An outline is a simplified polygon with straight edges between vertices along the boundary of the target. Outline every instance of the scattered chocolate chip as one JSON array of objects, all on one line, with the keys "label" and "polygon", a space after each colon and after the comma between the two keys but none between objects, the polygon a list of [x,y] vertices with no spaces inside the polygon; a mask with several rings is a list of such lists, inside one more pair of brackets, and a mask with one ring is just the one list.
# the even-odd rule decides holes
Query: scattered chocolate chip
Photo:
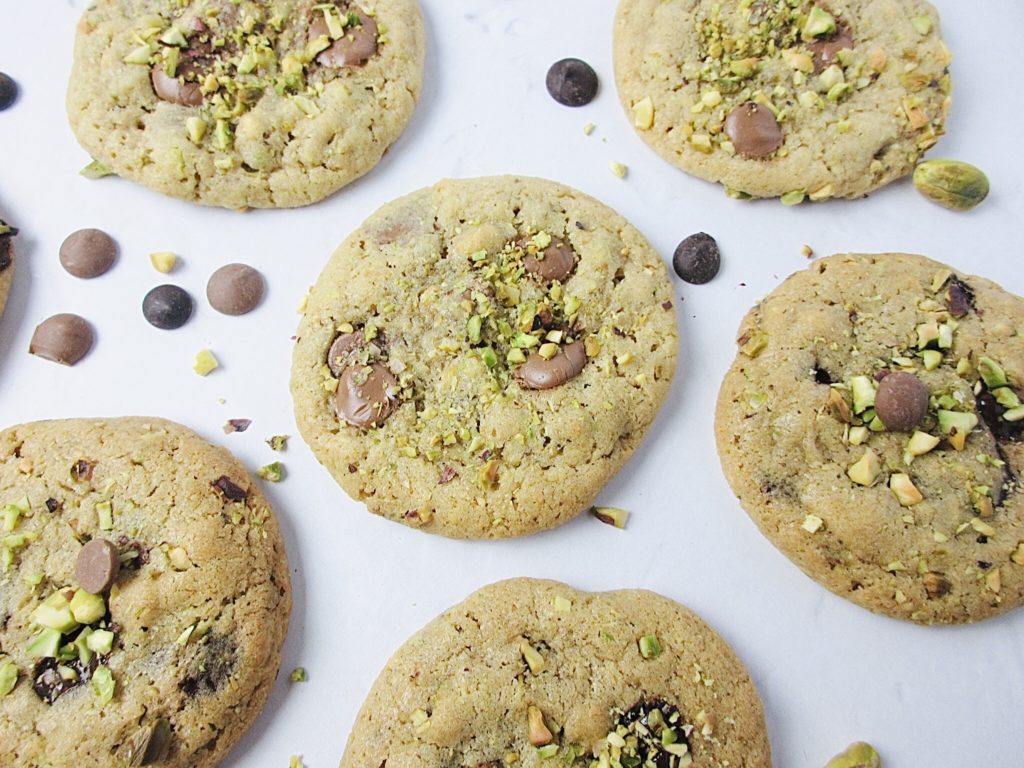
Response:
[{"label": "scattered chocolate chip", "polygon": [[181,76],[168,76],[162,63],[156,63],[151,70],[151,81],[154,92],[161,99],[167,102],[184,106],[199,107],[203,102],[203,96],[200,83],[196,81],[184,81]]},{"label": "scattered chocolate chip", "polygon": [[876,413],[889,431],[909,432],[925,418],[928,412],[929,396],[927,389],[914,374],[905,372],[891,372],[880,383],[876,394],[875,403]]},{"label": "scattered chocolate chip", "polygon": [[769,156],[782,146],[784,140],[782,130],[772,111],[766,107],[752,102],[747,102],[732,110],[726,120],[725,129],[737,153],[747,158],[758,159]]},{"label": "scattered chocolate chip", "polygon": [[349,363],[350,354],[366,345],[365,335],[361,329],[350,333],[340,334],[334,341],[329,349],[327,361],[331,373],[336,377],[340,376]]},{"label": "scattered chocolate chip", "polygon": [[137,768],[158,763],[166,758],[168,753],[172,734],[171,723],[165,718],[159,718],[151,724],[140,729],[130,741],[126,749],[124,758],[128,768]]},{"label": "scattered chocolate chip", "polygon": [[335,411],[338,417],[349,424],[364,429],[381,426],[400,404],[397,398],[398,383],[393,374],[381,363],[377,362],[366,366],[348,366],[341,374],[334,400]]},{"label": "scattered chocolate chip", "polygon": [[[354,26],[346,26],[343,35],[317,56],[317,62],[324,66],[343,68],[363,66],[378,50],[378,27],[376,21],[359,8],[353,8],[350,12],[358,16],[358,24]],[[308,40],[312,41],[322,36],[330,36],[324,15],[317,13],[308,30]]]},{"label": "scattered chocolate chip", "polygon": [[243,315],[253,310],[260,302],[264,294],[265,287],[263,278],[259,271],[245,264],[234,263],[226,265],[215,271],[208,281],[206,292],[209,303],[216,311],[229,315]]},{"label": "scattered chocolate chip", "polygon": [[224,475],[213,481],[212,485],[227,501],[244,501],[247,497],[247,492],[237,485],[231,479]]},{"label": "scattered chocolate chip", "polygon": [[50,361],[70,366],[74,365],[87,355],[94,343],[94,332],[89,323],[78,315],[67,313],[61,313],[44,320],[35,330],[30,342],[29,353]]},{"label": "scattered chocolate chip", "polygon": [[1007,411],[995,398],[989,390],[985,389],[976,396],[976,410],[997,441],[1020,442],[1024,439],[1024,421],[1010,422],[1000,417]]},{"label": "scattered chocolate chip", "polygon": [[91,479],[96,465],[95,462],[89,461],[84,459],[80,459],[71,467],[70,474],[73,480],[77,482]]},{"label": "scattered chocolate chip", "polygon": [[45,503],[47,510],[51,513],[55,513],[63,509],[63,504],[64,503],[54,498],[48,498]]},{"label": "scattered chocolate chip", "polygon": [[673,255],[673,267],[678,276],[687,283],[694,284],[705,284],[714,278],[719,272],[721,260],[719,248],[714,238],[704,232],[700,232],[689,236],[679,243]]},{"label": "scattered chocolate chip", "polygon": [[454,479],[458,474],[454,468],[446,464],[442,466],[438,481],[438,485],[446,484]]},{"label": "scattered chocolate chip", "polygon": [[76,562],[75,573],[78,584],[89,593],[100,594],[108,590],[114,582],[120,569],[120,554],[118,548],[112,543],[105,539],[97,538],[90,541],[80,550]]},{"label": "scattered chocolate chip", "polygon": [[972,289],[965,283],[954,277],[949,282],[946,293],[947,301],[947,306],[951,315],[955,318],[960,318],[966,315],[974,306],[975,295]]},{"label": "scattered chocolate chip", "polygon": [[572,272],[576,262],[574,249],[567,243],[561,242],[552,242],[548,247],[536,254],[526,253],[523,258],[524,267],[527,272],[546,282],[558,281],[563,283]]},{"label": "scattered chocolate chip", "polygon": [[546,86],[549,93],[554,100],[563,105],[573,107],[583,106],[591,102],[597,94],[599,83],[597,75],[590,65],[578,58],[567,58],[556,62],[549,68],[546,77]]},{"label": "scattered chocolate chip", "polygon": [[237,432],[243,432],[247,430],[252,423],[250,419],[229,419],[223,427],[224,434],[229,434]]},{"label": "scattered chocolate chip", "polygon": [[515,373],[516,380],[523,389],[534,390],[544,390],[560,386],[577,376],[585,367],[587,360],[583,342],[578,340],[561,348],[553,358],[546,359],[536,352],[530,354],[525,363],[519,366]]},{"label": "scattered chocolate chip", "polygon": [[13,105],[17,98],[18,94],[18,87],[15,81],[7,74],[0,72],[0,111],[3,111]]},{"label": "scattered chocolate chip", "polygon": [[165,284],[154,288],[145,295],[142,307],[144,316],[149,323],[157,328],[171,330],[179,328],[185,324],[191,316],[193,309],[193,302],[191,297],[185,290],[178,286],[170,284]]},{"label": "scattered chocolate chip", "polygon": [[[33,669],[33,678],[32,688],[39,698],[50,706],[63,694],[89,681],[96,666],[95,656],[89,665],[84,665],[77,659],[68,661],[61,664],[56,658],[48,657],[38,661]],[[58,670],[58,666],[66,666],[75,672],[75,676],[71,679],[65,679]]]},{"label": "scattered chocolate chip", "polygon": [[64,269],[73,276],[85,279],[95,278],[107,272],[113,264],[117,255],[117,245],[110,235],[93,227],[72,232],[63,242],[59,250],[59,260]]},{"label": "scattered chocolate chip", "polygon": [[851,50],[854,46],[854,40],[846,29],[840,28],[831,38],[818,38],[807,45],[812,55],[815,74],[819,74],[835,62],[838,53],[842,50]]}]

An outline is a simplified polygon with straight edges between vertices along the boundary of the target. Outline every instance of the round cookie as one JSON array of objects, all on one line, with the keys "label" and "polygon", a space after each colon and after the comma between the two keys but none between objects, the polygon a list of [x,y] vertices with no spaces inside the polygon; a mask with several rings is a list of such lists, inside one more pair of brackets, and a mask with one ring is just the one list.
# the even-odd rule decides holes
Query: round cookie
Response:
[{"label": "round cookie", "polygon": [[[5,525],[0,590],[0,764],[26,768],[59,765],[106,768],[112,765],[158,765],[162,768],[204,768],[218,764],[261,711],[277,674],[292,601],[286,557],[276,519],[263,495],[238,460],[179,425],[156,418],[35,422],[0,431],[0,505]],[[100,594],[84,592],[86,582]]]},{"label": "round cookie", "polygon": [[14,251],[13,240],[19,231],[0,219],[0,314],[2,314],[6,304],[13,280],[14,268]]},{"label": "round cookie", "polygon": [[735,197],[783,197],[784,202],[859,197],[911,172],[921,155],[943,134],[951,86],[947,68],[951,58],[941,39],[937,11],[925,0],[669,0],[621,0],[614,25],[614,63],[620,98],[640,136],[667,161],[700,178],[721,183]]},{"label": "round cookie", "polygon": [[426,35],[416,0],[317,3],[312,0],[184,0],[98,0],[86,10],[79,24],[67,101],[70,124],[81,145],[96,159],[119,174],[170,196],[230,208],[298,206],[316,202],[369,171],[404,130],[420,93]]},{"label": "round cookie", "polygon": [[1018,396],[1024,391],[1024,340],[1017,331],[1024,322],[1024,301],[983,278],[955,273],[951,268],[917,255],[833,255],[790,277],[744,318],[738,338],[739,353],[720,388],[715,432],[722,465],[735,494],[764,534],[806,573],[837,594],[870,610],[921,623],[965,623],[994,616],[1024,603],[1024,498],[1019,479],[1024,468],[1024,412]]},{"label": "round cookie", "polygon": [[485,768],[514,765],[530,768],[552,764],[579,766],[622,764],[680,768],[687,765],[768,768],[770,748],[760,699],[746,670],[725,642],[691,611],[664,597],[641,589],[588,594],[554,581],[514,579],[483,588],[427,625],[396,652],[376,681],[357,718],[340,766],[473,766]]},{"label": "round cookie", "polygon": [[451,537],[494,538],[521,535],[555,526],[582,512],[635,449],[668,391],[677,356],[676,318],[665,265],[640,233],[617,214],[588,196],[552,182],[516,176],[440,182],[382,207],[339,247],[310,294],[294,354],[292,383],[297,425],[316,455],[349,494],[382,516]]}]

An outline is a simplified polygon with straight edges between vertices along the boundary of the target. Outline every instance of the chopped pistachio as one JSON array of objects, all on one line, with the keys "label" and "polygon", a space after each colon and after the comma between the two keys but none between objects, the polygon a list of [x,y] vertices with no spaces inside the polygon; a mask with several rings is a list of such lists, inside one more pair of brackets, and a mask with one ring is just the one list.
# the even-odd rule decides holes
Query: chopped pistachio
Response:
[{"label": "chopped pistachio", "polygon": [[767,347],[768,341],[768,334],[759,329],[750,329],[738,339],[739,351],[747,357],[756,358]]},{"label": "chopped pistachio", "polygon": [[925,349],[920,354],[925,370],[932,371],[939,367],[943,359],[943,353],[937,350]]},{"label": "chopped pistachio", "polygon": [[288,435],[273,435],[265,441],[272,450],[278,452],[286,450],[287,444],[289,437]]},{"label": "chopped pistachio", "polygon": [[150,254],[150,262],[157,271],[165,274],[171,272],[177,264],[177,257],[173,252],[166,251],[155,252]]},{"label": "chopped pistachio", "polygon": [[531,672],[535,675],[539,674],[544,669],[545,663],[543,655],[533,646],[525,640],[522,640],[519,645],[520,651]]},{"label": "chopped pistachio", "polygon": [[294,683],[306,682],[308,679],[307,670],[303,667],[297,667],[290,673],[290,681]]},{"label": "chopped pistachio", "polygon": [[270,482],[278,483],[284,478],[285,471],[282,462],[274,462],[263,466],[257,470],[257,475],[261,478]]},{"label": "chopped pistachio", "polygon": [[1009,382],[1004,369],[996,361],[991,358],[983,355],[979,360],[977,366],[978,372],[985,384],[990,389],[995,389],[1007,386]]},{"label": "chopped pistachio", "polygon": [[882,469],[880,460],[878,456],[872,449],[868,448],[860,459],[848,468],[847,473],[851,480],[857,484],[870,487],[877,481]]},{"label": "chopped pistachio", "polygon": [[596,128],[596,125],[593,123],[587,123],[583,129],[584,133],[588,136],[591,135]]},{"label": "chopped pistachio", "polygon": [[653,659],[658,657],[662,651],[662,647],[658,639],[655,635],[644,635],[639,638],[638,645],[642,657],[646,659]]},{"label": "chopped pistachio", "polygon": [[880,768],[881,764],[880,758],[875,749],[866,743],[860,742],[852,745],[829,761],[825,768]]},{"label": "chopped pistachio", "polygon": [[202,349],[196,356],[193,366],[193,370],[199,375],[205,377],[214,370],[219,367],[219,363],[211,351],[207,349]]},{"label": "chopped pistachio", "polygon": [[632,107],[634,122],[635,127],[644,130],[651,128],[653,124],[654,116],[654,106],[650,97],[646,97]]},{"label": "chopped pistachio", "polygon": [[896,496],[900,504],[907,507],[917,504],[924,500],[924,497],[916,487],[908,475],[901,473],[895,473],[890,476],[889,483],[889,487]]},{"label": "chopped pistachio", "polygon": [[835,17],[831,14],[815,5],[811,10],[801,32],[801,36],[805,41],[809,41],[832,34],[836,31],[836,24]]},{"label": "chopped pistachio", "polygon": [[1024,542],[1020,542],[1010,558],[1013,563],[1024,566]]},{"label": "chopped pistachio", "polygon": [[913,456],[919,456],[927,454],[937,446],[940,442],[940,438],[931,435],[921,431],[915,431],[912,435],[907,446],[907,452]]},{"label": "chopped pistachio", "polygon": [[618,178],[623,179],[628,175],[628,167],[620,162],[613,161],[609,163],[609,170]]},{"label": "chopped pistachio", "polygon": [[104,666],[100,666],[93,672],[92,681],[94,689],[99,699],[101,706],[109,703],[112,699],[115,693],[116,683],[109,669]]},{"label": "chopped pistachio", "polygon": [[529,738],[532,745],[539,747],[550,744],[553,740],[554,736],[545,724],[543,714],[539,708],[531,704],[527,709],[528,719]]},{"label": "chopped pistachio", "polygon": [[867,438],[869,434],[868,428],[863,426],[850,427],[848,439],[850,445],[857,446],[862,444]]},{"label": "chopped pistachio", "polygon": [[990,525],[977,517],[975,517],[970,520],[969,525],[975,532],[988,537],[994,537],[996,533],[995,529]]},{"label": "chopped pistachio", "polygon": [[117,175],[117,173],[104,164],[96,160],[93,160],[79,171],[80,175],[88,179],[93,180],[113,175]]},{"label": "chopped pistachio", "polygon": [[807,514],[801,526],[806,531],[810,533],[815,533],[823,528],[824,522],[822,518],[816,515],[811,514]]},{"label": "chopped pistachio", "polygon": [[0,697],[5,696],[11,692],[17,683],[19,675],[19,671],[17,666],[10,658],[4,657],[0,662]]},{"label": "chopped pistachio", "polygon": [[292,755],[289,759],[289,768],[306,768],[302,760],[302,757],[298,755]]},{"label": "chopped pistachio", "polygon": [[571,610],[572,604],[570,600],[560,595],[553,598],[553,606],[556,611],[561,612],[570,612]]},{"label": "chopped pistachio", "polygon": [[205,137],[208,127],[207,121],[200,117],[196,116],[191,116],[186,119],[186,129],[189,139],[193,144],[200,145]]},{"label": "chopped pistachio", "polygon": [[609,507],[593,506],[590,510],[591,514],[601,522],[623,530],[626,526],[629,515],[629,511],[622,509]]},{"label": "chopped pistachio", "polygon": [[930,17],[926,16],[915,16],[910,20],[913,26],[920,35],[925,36],[929,34],[932,28],[932,21]]},{"label": "chopped pistachio", "polygon": [[779,198],[781,203],[785,206],[793,206],[798,205],[804,201],[806,197],[806,192],[803,190],[795,190],[784,194]]}]

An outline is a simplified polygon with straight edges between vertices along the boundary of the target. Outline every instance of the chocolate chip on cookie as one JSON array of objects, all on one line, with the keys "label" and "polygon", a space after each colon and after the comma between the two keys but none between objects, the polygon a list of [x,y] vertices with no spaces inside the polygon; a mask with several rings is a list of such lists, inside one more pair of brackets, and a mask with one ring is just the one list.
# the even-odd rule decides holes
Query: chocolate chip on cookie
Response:
[{"label": "chocolate chip on cookie", "polygon": [[844,27],[839,27],[835,33],[827,37],[817,38],[806,46],[811,52],[815,73],[819,74],[832,64],[840,51],[852,49],[854,45],[854,41],[849,31]]},{"label": "chocolate chip on cookie", "polygon": [[586,365],[587,358],[583,342],[578,340],[559,348],[552,357],[546,358],[539,352],[531,353],[525,362],[516,369],[515,378],[522,388],[534,390],[550,389],[564,384],[578,375]]},{"label": "chocolate chip on cookie", "polygon": [[736,107],[728,116],[725,123],[725,130],[738,154],[750,158],[766,158],[782,146],[784,139],[781,127],[772,111],[766,107],[752,102],[747,102]]},{"label": "chocolate chip on cookie", "polygon": [[98,538],[90,541],[81,549],[77,558],[75,569],[75,574],[79,585],[89,593],[98,594],[105,592],[114,582],[120,569],[120,554],[118,548],[111,542],[105,539]]},{"label": "chocolate chip on cookie", "polygon": [[35,330],[30,342],[29,353],[57,363],[70,366],[74,365],[87,355],[94,343],[94,333],[90,324],[80,316],[69,313],[61,313],[44,320]]},{"label": "chocolate chip on cookie", "polygon": [[209,303],[216,311],[229,315],[243,315],[253,310],[260,302],[263,296],[265,287],[263,278],[259,271],[245,264],[228,264],[215,271],[208,281],[206,292]]},{"label": "chocolate chip on cookie", "polygon": [[60,263],[67,272],[76,277],[87,279],[98,277],[108,271],[114,262],[117,254],[117,245],[110,235],[98,229],[89,228],[75,231],[65,239],[60,247],[59,254]]},{"label": "chocolate chip on cookie", "polygon": [[552,243],[545,248],[534,253],[528,252],[523,256],[523,264],[527,272],[547,282],[558,281],[564,282],[572,272],[575,266],[575,254],[571,246],[564,242]]},{"label": "chocolate chip on cookie", "polygon": [[376,21],[361,9],[354,8],[346,12],[341,12],[336,8],[326,6],[321,13],[317,13],[308,30],[308,38],[310,42],[324,36],[333,42],[317,56],[316,61],[323,66],[342,68],[347,67],[359,67],[365,65],[377,51],[379,30]]},{"label": "chocolate chip on cookie", "polygon": [[918,377],[909,372],[892,372],[885,376],[879,384],[875,397],[875,411],[888,430],[904,432],[910,431],[920,423],[927,416],[929,403],[929,393]]},{"label": "chocolate chip on cookie", "polygon": [[364,429],[381,426],[394,412],[400,403],[397,396],[398,381],[385,365],[378,361],[368,366],[349,365],[341,374],[334,400],[335,410],[339,418],[352,425]]},{"label": "chocolate chip on cookie", "polygon": [[353,331],[339,334],[332,344],[328,352],[327,363],[331,372],[335,377],[339,377],[350,362],[349,358],[351,353],[364,347],[366,343],[364,332],[360,330]]},{"label": "chocolate chip on cookie", "polygon": [[552,98],[562,105],[576,107],[588,104],[596,97],[599,84],[597,75],[590,65],[578,58],[567,58],[556,62],[550,67],[546,76],[546,87]]}]

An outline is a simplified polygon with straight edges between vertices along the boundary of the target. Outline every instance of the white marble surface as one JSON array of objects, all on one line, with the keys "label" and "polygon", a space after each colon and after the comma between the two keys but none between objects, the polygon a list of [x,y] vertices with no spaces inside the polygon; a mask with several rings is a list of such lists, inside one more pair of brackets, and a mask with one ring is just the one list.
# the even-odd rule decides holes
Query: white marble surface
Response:
[{"label": "white marble surface", "polygon": [[[776,766],[814,768],[853,739],[872,740],[890,767],[1020,766],[1024,752],[1024,611],[973,627],[927,629],[872,615],[814,585],[761,537],[728,490],[714,453],[712,413],[719,380],[733,356],[732,336],[744,311],[786,275],[805,266],[804,242],[821,254],[845,250],[920,251],[1024,292],[1021,259],[1024,157],[1018,146],[1022,112],[1010,53],[1018,48],[1024,8],[1017,0],[939,1],[957,80],[950,134],[933,154],[971,160],[989,173],[994,191],[990,201],[969,216],[944,212],[919,197],[909,183],[898,183],[864,201],[785,209],[776,203],[742,204],[662,163],[634,134],[616,100],[609,49],[613,0],[423,0],[430,45],[423,101],[406,134],[371,175],[321,204],[299,211],[236,213],[190,206],[113,178],[91,183],[76,174],[88,160],[68,130],[62,104],[74,26],[82,2],[0,0],[0,66],[23,86],[19,103],[0,115],[0,215],[22,228],[14,290],[0,329],[0,424],[39,418],[138,413],[171,416],[235,451],[253,468],[273,459],[262,438],[295,431],[287,385],[297,304],[340,239],[381,203],[441,178],[512,172],[556,178],[601,198],[632,220],[667,258],[681,237],[702,229],[719,238],[725,267],[714,283],[679,288],[682,350],[678,379],[663,413],[629,466],[601,495],[601,502],[633,510],[627,531],[612,530],[585,516],[553,532],[518,541],[479,543],[440,540],[372,517],[343,495],[296,437],[283,457],[289,478],[268,490],[285,528],[296,599],[282,673],[265,712],[225,765],[283,768],[292,754],[302,754],[309,768],[336,766],[359,704],[392,650],[430,618],[484,583],[521,574],[557,578],[583,588],[646,587],[680,600],[699,612],[729,640],[748,665],[765,702]],[[199,300],[193,321],[177,332],[161,332],[146,325],[139,308],[143,293],[162,281],[146,258],[152,250],[175,250],[186,263],[173,277]],[[57,311],[76,311],[94,322],[99,336],[95,351],[73,370],[25,354],[35,323]],[[253,263],[268,277],[269,297],[257,312],[241,319],[219,316],[201,300],[207,276],[219,265],[236,259]],[[93,282],[76,281],[58,267],[57,248],[65,235],[84,225],[105,228],[121,243],[121,260],[109,274]],[[572,54],[592,62],[603,80],[595,103],[576,111],[558,106],[544,92],[543,77],[550,62]],[[204,380],[191,371],[192,355],[209,345],[225,366]],[[225,437],[219,428],[231,416],[254,419],[250,431]],[[297,665],[308,667],[309,683],[290,686],[286,674]],[[630,166],[624,182],[607,171],[612,159]],[[581,130],[590,121],[598,128],[589,138]]]}]

